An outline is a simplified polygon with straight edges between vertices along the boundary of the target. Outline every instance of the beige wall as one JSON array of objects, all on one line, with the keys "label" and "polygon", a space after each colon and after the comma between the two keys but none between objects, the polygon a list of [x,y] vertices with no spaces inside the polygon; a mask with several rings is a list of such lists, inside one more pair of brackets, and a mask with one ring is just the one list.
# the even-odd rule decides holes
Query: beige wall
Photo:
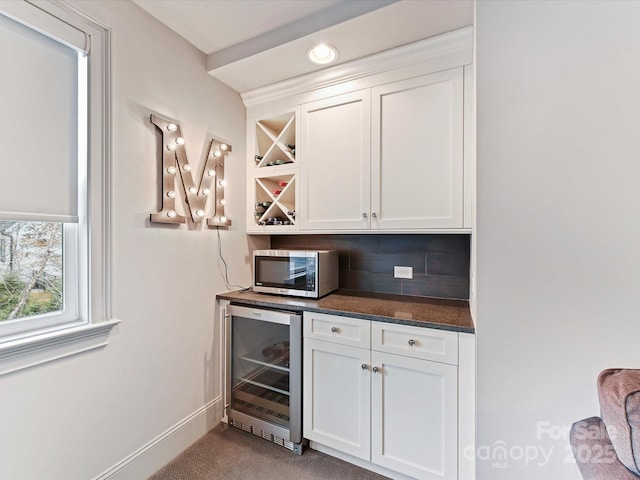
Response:
[{"label": "beige wall", "polygon": [[[1,435],[0,440],[0,479],[37,479],[86,480],[102,474],[219,396],[218,338],[214,329],[214,295],[226,289],[218,267],[216,230],[162,227],[148,224],[148,214],[158,209],[158,139],[155,128],[148,120],[150,112],[180,120],[191,164],[199,164],[211,135],[228,142],[234,147],[226,165],[228,216],[234,220],[232,228],[220,232],[232,283],[249,283],[248,249],[244,228],[244,175],[245,111],[239,95],[205,73],[205,56],[129,1],[73,1],[74,5],[112,29],[113,134],[112,229],[113,315],[123,322],[112,332],[108,347],[0,378]],[[171,458],[175,453],[167,441],[161,456],[146,462],[162,461],[162,454]],[[216,419],[209,415],[199,421],[212,426]],[[194,432],[188,433],[181,440],[190,443]],[[129,478],[143,478],[144,468]]]},{"label": "beige wall", "polygon": [[[567,431],[572,422],[599,413],[595,383],[598,371],[610,367],[640,367],[637,343],[639,336],[640,206],[640,130],[637,111],[640,104],[640,44],[638,37],[640,2],[510,1],[477,1],[478,186],[477,250],[478,442],[479,479],[580,479],[568,448]],[[507,450],[503,460],[496,456]]]}]

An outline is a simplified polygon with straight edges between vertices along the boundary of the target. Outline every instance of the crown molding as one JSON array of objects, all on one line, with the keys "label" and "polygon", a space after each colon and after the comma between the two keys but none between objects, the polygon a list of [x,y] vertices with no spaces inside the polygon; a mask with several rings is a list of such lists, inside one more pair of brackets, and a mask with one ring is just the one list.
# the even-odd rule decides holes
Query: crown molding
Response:
[{"label": "crown molding", "polygon": [[451,68],[472,63],[473,27],[469,26],[456,30],[346,63],[242,93],[241,97],[247,108],[257,105],[304,93],[371,76],[380,73],[422,63],[435,62],[442,69]]}]

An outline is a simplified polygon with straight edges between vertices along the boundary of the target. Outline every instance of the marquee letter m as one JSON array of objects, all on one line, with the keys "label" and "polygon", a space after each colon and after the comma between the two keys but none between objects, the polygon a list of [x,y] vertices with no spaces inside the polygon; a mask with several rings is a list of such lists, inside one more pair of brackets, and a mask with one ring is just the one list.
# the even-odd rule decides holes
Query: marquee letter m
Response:
[{"label": "marquee letter m", "polygon": [[160,223],[186,223],[186,217],[178,214],[175,209],[175,199],[178,194],[178,188],[177,175],[180,178],[185,201],[185,209],[194,223],[200,223],[205,217],[205,209],[207,198],[211,195],[215,203],[214,215],[207,219],[207,225],[211,227],[220,226],[228,226],[232,223],[224,216],[224,159],[226,154],[231,151],[231,145],[212,139],[210,143],[205,163],[199,176],[198,187],[194,182],[191,168],[185,152],[185,141],[179,125],[166,119],[152,114],[151,121],[160,131],[162,135],[162,157],[161,166],[162,192],[162,208],[159,212],[150,214],[150,221]]}]

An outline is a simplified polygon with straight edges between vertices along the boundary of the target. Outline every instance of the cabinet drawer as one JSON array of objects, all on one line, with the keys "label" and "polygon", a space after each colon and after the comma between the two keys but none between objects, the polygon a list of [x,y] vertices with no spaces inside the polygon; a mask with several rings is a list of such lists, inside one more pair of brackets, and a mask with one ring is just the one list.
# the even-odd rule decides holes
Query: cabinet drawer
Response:
[{"label": "cabinet drawer", "polygon": [[372,349],[374,350],[440,362],[454,365],[458,365],[458,334],[454,332],[380,322],[373,321],[372,326]]},{"label": "cabinet drawer", "polygon": [[303,317],[303,336],[309,338],[313,338],[330,342],[356,346],[364,348],[370,348],[371,340],[370,328],[371,322],[368,320],[356,319],[347,317],[325,314],[308,312],[304,312]]}]

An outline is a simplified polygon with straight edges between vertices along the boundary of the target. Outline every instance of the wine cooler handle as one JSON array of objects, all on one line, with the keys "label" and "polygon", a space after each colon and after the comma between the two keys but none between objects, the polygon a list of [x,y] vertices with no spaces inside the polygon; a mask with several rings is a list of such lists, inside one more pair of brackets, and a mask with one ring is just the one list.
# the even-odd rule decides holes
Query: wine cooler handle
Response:
[{"label": "wine cooler handle", "polygon": [[230,376],[229,372],[230,366],[230,358],[229,331],[231,315],[227,306],[222,308],[221,330],[222,346],[221,351],[222,359],[223,373],[221,376],[221,389],[223,400],[223,416],[227,416],[227,410],[230,406]]}]

